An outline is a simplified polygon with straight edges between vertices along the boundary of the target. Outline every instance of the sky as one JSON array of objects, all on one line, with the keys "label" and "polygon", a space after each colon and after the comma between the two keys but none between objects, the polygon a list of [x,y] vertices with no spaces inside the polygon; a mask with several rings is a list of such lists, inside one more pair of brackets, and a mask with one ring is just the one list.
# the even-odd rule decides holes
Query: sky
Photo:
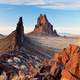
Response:
[{"label": "sky", "polygon": [[58,33],[65,33],[76,34],[80,34],[80,0],[0,0],[0,33],[5,34],[9,34],[14,30],[15,30],[17,22],[18,22],[19,17],[21,17],[22,15],[24,24],[25,32],[26,33],[31,32],[34,28],[37,22],[38,15],[39,16],[42,12],[42,14],[46,14],[47,17],[50,23],[53,24],[53,29],[56,29]]}]

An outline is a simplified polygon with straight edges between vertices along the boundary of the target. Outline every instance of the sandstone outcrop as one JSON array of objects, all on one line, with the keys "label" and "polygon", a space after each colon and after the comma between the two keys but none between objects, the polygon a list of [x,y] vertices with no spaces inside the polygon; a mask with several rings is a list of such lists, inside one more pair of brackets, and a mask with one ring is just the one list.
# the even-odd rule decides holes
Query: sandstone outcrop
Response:
[{"label": "sandstone outcrop", "polygon": [[[54,58],[52,58],[52,63],[54,60],[54,63],[58,63],[54,66],[52,66],[53,69],[51,71],[51,75],[53,72],[54,76],[55,74],[54,75],[55,70],[60,69],[61,71],[60,75],[62,76],[60,76],[61,78],[59,79],[64,80],[79,80],[80,78],[80,47],[79,46],[71,45],[67,48],[65,48],[61,51],[55,54]],[[55,68],[55,66],[56,66],[56,67]]]},{"label": "sandstone outcrop", "polygon": [[41,13],[37,20],[37,25],[36,23],[34,30],[29,34],[42,35],[46,35],[59,36],[56,31],[55,28],[53,31],[53,26],[48,20],[45,14],[43,16]]}]

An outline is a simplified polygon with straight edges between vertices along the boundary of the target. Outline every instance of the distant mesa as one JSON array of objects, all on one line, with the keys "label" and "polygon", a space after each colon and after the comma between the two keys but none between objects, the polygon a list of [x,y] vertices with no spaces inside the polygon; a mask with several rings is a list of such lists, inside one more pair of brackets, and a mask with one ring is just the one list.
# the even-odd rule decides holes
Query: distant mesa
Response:
[{"label": "distant mesa", "polygon": [[35,35],[39,35],[37,34],[46,35],[59,36],[57,33],[58,32],[54,29],[53,31],[53,26],[48,20],[45,14],[44,15],[42,14],[41,13],[37,20],[37,24],[35,26],[34,30],[30,33],[28,34]]}]

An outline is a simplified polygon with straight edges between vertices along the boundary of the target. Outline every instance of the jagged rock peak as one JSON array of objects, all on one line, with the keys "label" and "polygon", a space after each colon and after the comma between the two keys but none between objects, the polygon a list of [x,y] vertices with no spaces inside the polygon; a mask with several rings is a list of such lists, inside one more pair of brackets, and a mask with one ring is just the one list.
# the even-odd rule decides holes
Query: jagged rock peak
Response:
[{"label": "jagged rock peak", "polygon": [[44,15],[42,14],[41,13],[37,20],[37,25],[42,26],[43,26],[48,23],[50,22],[48,20],[45,13]]},{"label": "jagged rock peak", "polygon": [[19,49],[21,47],[24,39],[24,29],[22,17],[20,17],[19,20],[18,24],[17,22],[16,33],[16,44],[18,47]]},{"label": "jagged rock peak", "polygon": [[24,29],[22,17],[20,17],[19,19],[19,23],[18,21],[16,29],[17,33],[22,33],[20,34],[24,33]]},{"label": "jagged rock peak", "polygon": [[0,50],[1,52],[8,51],[15,51],[13,50],[18,49],[22,47],[24,39],[24,29],[22,17],[20,17],[16,27],[16,30],[15,30],[10,34],[6,37],[0,40]]},{"label": "jagged rock peak", "polygon": [[37,25],[41,26],[45,25],[46,21],[46,20],[44,16],[45,15],[40,14],[40,15],[37,20]]},{"label": "jagged rock peak", "polygon": [[57,31],[56,34],[54,29],[53,31],[53,26],[48,20],[46,14],[40,14],[40,15],[37,20],[37,24],[35,25],[35,29],[30,33],[33,34],[39,34],[37,33],[41,34],[50,35],[58,36]]}]

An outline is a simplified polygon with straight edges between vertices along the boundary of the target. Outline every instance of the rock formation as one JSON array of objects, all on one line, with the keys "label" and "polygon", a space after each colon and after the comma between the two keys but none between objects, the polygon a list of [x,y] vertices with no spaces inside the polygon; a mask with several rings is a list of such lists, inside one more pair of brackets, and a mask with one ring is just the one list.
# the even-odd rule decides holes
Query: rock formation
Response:
[{"label": "rock formation", "polygon": [[59,36],[56,31],[57,30],[53,30],[53,26],[48,20],[45,14],[43,16],[41,13],[37,20],[37,24],[35,26],[34,32],[33,30],[30,34],[33,34],[38,35],[39,34],[46,35]]},{"label": "rock formation", "polygon": [[[24,29],[23,24],[22,17],[20,17],[19,22],[18,22],[16,30],[14,31],[9,35],[5,38],[0,40],[0,72],[1,70],[0,74],[2,74],[3,71],[5,71],[9,79],[7,80],[13,80],[9,77],[12,76],[13,76],[19,73],[19,70],[21,70],[25,71],[25,75],[29,78],[26,79],[32,80],[30,79],[35,80],[34,78],[37,78],[39,80],[80,80],[80,46],[71,45],[67,48],[65,48],[62,50],[54,54],[54,55],[49,61],[49,53],[48,55],[46,54],[47,52],[44,48],[38,45],[36,45],[34,41],[29,38],[29,37],[24,35]],[[51,30],[50,32],[47,31],[48,27],[46,26],[47,28],[42,29],[41,31],[48,33],[52,35],[53,32],[56,33],[55,35],[57,35],[56,29],[53,31],[52,27],[51,29],[51,25],[48,21],[45,15],[43,16],[45,17],[40,17],[37,23],[37,25],[41,26],[47,24],[45,25],[50,25],[49,30]],[[41,27],[40,28],[41,30]],[[51,32],[52,31],[52,34]]]},{"label": "rock formation", "polygon": [[18,48],[21,48],[22,45],[24,40],[24,28],[22,18],[21,16],[19,19],[19,22],[17,23],[16,32],[16,46],[18,46]]},{"label": "rock formation", "polygon": [[80,47],[79,46],[71,45],[67,48],[65,48],[61,51],[55,54],[55,55],[52,59],[52,63],[53,61],[58,64],[53,64],[51,69],[51,73],[54,77],[55,75],[55,73],[54,72],[59,69],[60,71],[61,69],[60,76],[61,74],[60,79],[63,80],[80,80]]},{"label": "rock formation", "polygon": [[[0,63],[1,61],[0,67],[0,71],[3,65],[5,67],[5,71],[4,68],[3,67],[3,71],[1,73],[2,75],[2,73],[4,70],[7,74],[9,70],[10,72],[11,76],[10,74],[11,77],[13,74],[11,74],[11,70],[12,71],[16,72],[16,68],[18,70],[25,69],[25,70],[28,74],[28,71],[26,71],[28,68],[28,63],[30,60],[33,67],[34,65],[34,70],[33,68],[31,72],[33,72],[33,70],[35,74],[36,73],[35,70],[36,71],[35,67],[38,68],[38,67],[41,63],[40,62],[45,58],[43,57],[49,58],[49,55],[46,55],[46,51],[47,52],[44,48],[39,45],[36,45],[34,41],[35,40],[33,40],[27,36],[24,35],[24,28],[22,18],[21,16],[19,19],[19,21],[17,25],[16,30],[14,31],[10,34],[4,38],[2,39],[0,39]],[[8,65],[9,65],[8,70],[8,71],[6,70]],[[9,79],[7,80],[11,80],[13,79]],[[10,70],[9,69],[10,67]]]},{"label": "rock formation", "polygon": [[[2,62],[0,61],[0,73],[1,73],[0,75],[2,74],[2,72],[6,72],[7,79],[6,80],[12,80],[10,79],[12,76],[11,75],[18,73],[18,69],[16,69],[16,68],[5,62]],[[0,80],[3,80],[3,79],[0,78]],[[4,80],[5,80],[5,79]]]},{"label": "rock formation", "polygon": [[19,22],[17,24],[16,30],[14,31],[9,35],[3,39],[0,40],[0,52],[5,51],[12,51],[16,49],[21,48],[22,45],[24,40],[24,30],[22,18],[21,16],[19,19]]}]

